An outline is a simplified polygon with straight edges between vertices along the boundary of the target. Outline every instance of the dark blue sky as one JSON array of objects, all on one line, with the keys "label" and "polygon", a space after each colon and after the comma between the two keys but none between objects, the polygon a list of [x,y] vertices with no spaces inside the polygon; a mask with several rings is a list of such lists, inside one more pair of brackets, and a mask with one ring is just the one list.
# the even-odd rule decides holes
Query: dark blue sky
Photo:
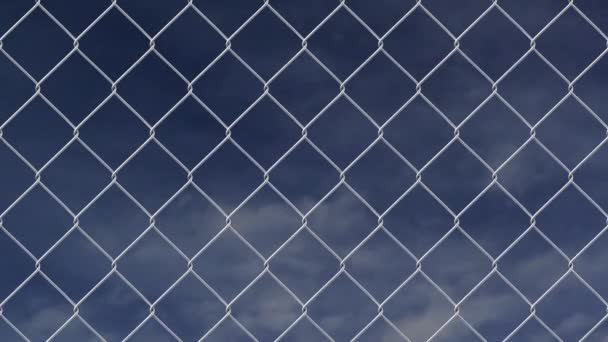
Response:
[{"label": "dark blue sky", "polygon": [[353,341],[608,341],[607,236],[603,232],[608,223],[608,124],[608,56],[608,3],[601,0],[460,0],[345,0],[269,0],[119,1],[0,0],[0,341],[175,341]]}]

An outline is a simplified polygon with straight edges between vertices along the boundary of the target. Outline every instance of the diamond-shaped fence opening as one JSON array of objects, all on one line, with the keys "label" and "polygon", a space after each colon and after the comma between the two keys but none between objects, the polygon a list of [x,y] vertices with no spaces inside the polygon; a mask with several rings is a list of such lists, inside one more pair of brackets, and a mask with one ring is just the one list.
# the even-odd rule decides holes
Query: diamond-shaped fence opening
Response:
[{"label": "diamond-shaped fence opening", "polygon": [[361,0],[93,1],[0,1],[0,341],[605,341],[608,324],[608,273],[603,261],[608,258],[608,76],[608,2],[586,0],[435,0],[367,1]]}]

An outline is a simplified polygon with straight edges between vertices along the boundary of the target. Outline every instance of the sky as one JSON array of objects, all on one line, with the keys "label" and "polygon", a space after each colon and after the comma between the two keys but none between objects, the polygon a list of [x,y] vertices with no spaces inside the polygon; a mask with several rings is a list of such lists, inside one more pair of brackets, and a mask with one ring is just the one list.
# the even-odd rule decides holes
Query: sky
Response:
[{"label": "sky", "polygon": [[608,176],[608,103],[604,97],[608,89],[608,3],[601,0],[462,0],[344,0],[107,1],[9,0],[0,1],[0,341],[383,341],[608,341],[608,272],[603,262],[608,256]]}]

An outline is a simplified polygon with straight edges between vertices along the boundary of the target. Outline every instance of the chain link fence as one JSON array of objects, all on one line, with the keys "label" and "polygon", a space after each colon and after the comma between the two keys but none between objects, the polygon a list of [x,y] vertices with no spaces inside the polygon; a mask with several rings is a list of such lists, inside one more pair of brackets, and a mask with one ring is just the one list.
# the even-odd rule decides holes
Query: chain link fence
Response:
[{"label": "chain link fence", "polygon": [[[7,245],[3,259],[24,253],[31,263],[24,277],[12,282],[13,265],[0,273],[0,318],[5,327],[1,334],[20,340],[113,340],[442,341],[569,341],[602,341],[608,305],[601,291],[578,270],[577,262],[602,239],[608,217],[599,183],[579,184],[576,176],[601,153],[608,128],[596,106],[578,95],[575,87],[603,59],[608,38],[578,1],[555,1],[557,9],[533,30],[520,24],[518,17],[530,4],[520,1],[475,1],[481,11],[454,25],[450,4],[429,0],[398,3],[387,17],[374,18],[377,9],[391,2],[325,1],[326,10],[302,25],[308,4],[285,12],[286,1],[251,2],[228,10],[245,19],[227,31],[228,17],[218,17],[205,1],[186,1],[152,32],[130,10],[133,2],[117,1],[75,10],[68,16],[52,1],[34,1],[14,20],[5,19],[0,36],[0,50],[6,61],[30,81],[28,98],[7,97],[2,103],[17,102],[17,109],[0,117],[0,136],[5,166],[10,158],[25,168],[18,172],[4,171],[6,200],[0,208],[0,226]],[[122,158],[109,160],[84,133],[112,101],[128,113],[115,119],[119,126],[131,119],[146,127]],[[547,109],[523,114],[519,102],[503,92],[502,85],[512,81],[518,88],[536,80],[513,74],[532,59],[547,68],[566,91]],[[70,102],[85,101],[86,94],[76,91],[61,103],[53,103],[53,76],[75,58],[101,76],[108,93],[75,119]],[[602,44],[588,62],[562,49],[563,56],[547,56],[537,41],[567,18],[581,22]],[[567,196],[578,196],[575,205],[590,205],[592,213],[568,213],[573,221],[600,217],[601,229],[564,232],[566,240],[583,239],[572,251],[560,243],[538,223],[552,205]],[[206,141],[210,147],[203,151],[199,140],[184,148],[198,151],[198,159],[175,152],[172,136],[185,134],[189,127],[177,126],[167,136],[163,128],[186,102],[209,112],[205,124],[222,132]],[[527,47],[513,59],[503,53],[482,58],[461,46],[488,21],[514,28]],[[273,92],[287,73],[302,60],[327,75],[336,92],[324,103],[307,106],[306,117],[293,111],[288,102],[316,91],[312,73],[302,72],[294,76],[303,87],[285,96]],[[110,192],[124,200],[101,215],[108,228],[126,206],[146,227],[110,250],[105,242],[115,231],[96,236],[87,217]],[[567,283],[584,292],[599,313],[589,324],[586,314],[570,312],[570,304],[560,304],[571,324],[586,323],[572,336],[550,316],[536,311]],[[63,285],[94,266],[86,253],[63,257],[59,271],[44,266],[75,234],[105,259],[104,273],[77,296]],[[196,46],[180,55],[165,56],[162,39],[185,19],[205,23],[207,31],[194,28],[181,37],[223,46],[213,58],[199,58],[200,68],[178,62],[191,55],[198,58]],[[129,45],[142,44],[144,53],[107,64],[103,48],[86,42],[109,17],[125,23],[145,41],[130,40],[125,30],[124,41],[111,42],[127,54]],[[54,52],[55,43],[47,43],[37,57],[21,53],[27,36],[44,34],[40,26],[25,34],[21,31],[33,17],[41,18],[69,37],[70,44],[57,60],[46,64],[35,59]],[[582,108],[594,128],[582,131],[599,139],[580,145],[559,128],[556,136],[543,137],[545,126],[566,102]],[[129,82],[152,59],[187,91],[164,103],[165,89],[151,94],[130,94]],[[549,278],[531,255],[520,263],[534,270],[522,277],[544,284],[531,296],[518,275],[501,266],[516,249],[537,249],[541,244],[558,256],[549,265],[565,265]],[[503,246],[489,246],[467,228],[467,215],[473,211],[480,217],[524,224]],[[53,236],[48,227],[34,233],[40,240],[53,239],[48,245],[27,241],[10,217],[21,210],[22,217],[67,214],[70,228]],[[211,222],[219,228],[200,241],[194,231],[182,238],[161,227],[168,212],[186,198],[196,198],[207,204],[204,215],[186,205],[172,214],[179,219],[189,219],[191,226]],[[100,292],[125,300],[107,288],[110,281],[122,284],[146,310],[144,314],[110,311],[103,316],[84,314],[87,303],[100,308],[107,300],[95,301]],[[306,163],[287,169],[281,179],[273,175],[298,153],[307,153],[309,163],[323,163],[333,176],[324,190],[302,202],[294,201],[289,191],[315,191],[322,178],[298,185],[307,174]],[[222,112],[196,89],[213,72],[235,93],[256,92],[242,109],[237,98],[226,97],[234,113]],[[53,168],[72,148],[103,168],[106,176],[99,188],[82,187],[75,168]],[[411,26],[410,36],[438,34],[449,44],[441,58],[428,58],[425,45],[412,48],[395,37]],[[360,50],[353,60],[337,61],[316,46],[315,39],[335,35],[338,48],[357,46],[365,39],[373,41],[373,49]],[[35,104],[51,109],[70,136],[57,150],[48,150],[55,125],[26,113]],[[136,164],[141,155],[168,157],[177,169],[179,188],[168,188],[170,172],[146,179],[156,166]],[[25,306],[24,301],[36,298],[35,282],[58,293],[70,314],[40,310],[43,300]],[[523,167],[534,170],[524,178],[539,183],[553,181],[536,162],[549,159],[561,177],[556,187],[547,186],[530,196],[528,183],[518,183]],[[517,300],[526,312],[518,319],[489,326],[486,318],[467,316],[465,306],[470,302],[484,316],[501,316]],[[363,73],[373,78],[378,63],[402,80],[383,88],[355,85]],[[522,128],[518,142],[490,152],[476,133],[488,131],[490,141],[509,134],[512,122]],[[357,119],[371,127],[370,140],[347,146],[337,142]],[[356,93],[381,99],[384,91],[408,95],[383,113]],[[425,213],[433,221],[405,239],[392,228]],[[105,144],[114,142],[113,152],[127,148],[115,129],[98,125],[96,137]],[[476,121],[489,106],[504,107],[511,123]],[[492,282],[498,282],[515,300],[490,291],[487,308],[474,298]],[[51,172],[74,177],[71,193],[46,183]],[[287,31],[263,26],[258,39],[239,38],[262,17]],[[459,89],[470,81],[461,68],[471,69],[486,87],[480,94]],[[318,128],[335,110],[358,112],[318,134]],[[429,131],[417,132],[416,120],[402,113],[410,108],[424,108]],[[252,187],[238,180],[228,186],[218,181],[224,171],[239,180],[250,170],[257,175]],[[252,78],[242,81],[215,67],[227,60]],[[498,195],[509,204],[495,212],[479,203]],[[190,335],[173,313],[181,310],[196,322]],[[341,37],[337,31],[345,21],[362,28],[359,34]],[[34,196],[45,197],[48,208],[19,209]],[[291,130],[295,137],[273,154],[281,130]],[[42,143],[29,145],[19,135],[31,129],[41,135]],[[574,156],[552,147],[555,141],[577,146]],[[271,206],[251,209],[249,204],[267,196],[275,199]],[[503,39],[499,27],[478,44],[482,45]],[[467,103],[456,110],[436,90]],[[129,173],[133,164],[144,180],[147,184],[131,183]],[[457,85],[451,86],[432,80],[447,71]],[[179,292],[179,299],[163,316],[160,306]],[[582,294],[557,298],[559,303],[584,302]],[[329,270],[306,273],[307,264],[328,264]],[[449,138],[434,146],[429,138],[441,130]],[[473,191],[468,182],[440,183],[454,176],[474,180]],[[409,201],[415,202],[403,216],[390,216]],[[390,137],[397,135],[418,138],[402,145]],[[123,334],[98,326],[100,320],[122,329]],[[137,251],[150,238],[152,256]],[[122,271],[121,264],[135,258],[134,271]],[[154,280],[162,272],[175,272],[170,281]],[[228,149],[240,159],[217,159]],[[405,44],[405,52],[391,51],[390,44]],[[225,86],[219,83],[204,87],[202,94]],[[451,242],[469,248],[444,251]],[[229,268],[236,259],[252,267]],[[48,315],[53,323],[44,327],[39,315]],[[443,311],[420,308],[440,302]],[[362,300],[368,304],[365,310],[349,306]],[[357,274],[367,263],[371,278]],[[327,231],[320,228],[329,217],[335,217]],[[285,37],[290,49],[274,48]],[[480,167],[474,170],[463,166],[471,160]],[[285,272],[300,273],[301,278],[284,277]],[[250,56],[249,46],[256,46],[259,55]],[[428,240],[426,244],[407,244],[415,239]],[[13,191],[20,178],[27,186]],[[467,252],[482,261],[469,263]],[[228,273],[217,277],[214,272],[224,267]],[[546,101],[531,94],[528,102]],[[429,225],[448,225],[436,232]],[[505,231],[490,231],[491,236],[505,235]],[[570,26],[557,34],[568,37]],[[600,258],[590,265],[603,268]],[[398,172],[381,170],[398,165]],[[71,276],[54,276],[69,269]],[[16,85],[2,84],[3,92]],[[162,193],[146,192],[158,186]],[[572,128],[584,119],[574,118]],[[531,235],[538,241],[526,245]]]}]

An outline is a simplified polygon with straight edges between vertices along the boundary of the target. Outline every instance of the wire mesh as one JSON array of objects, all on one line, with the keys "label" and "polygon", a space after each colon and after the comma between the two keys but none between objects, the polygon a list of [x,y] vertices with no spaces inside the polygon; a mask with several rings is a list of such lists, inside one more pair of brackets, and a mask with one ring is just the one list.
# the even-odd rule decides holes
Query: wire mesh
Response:
[{"label": "wire mesh", "polygon": [[[607,42],[608,36],[572,1],[567,2],[555,16],[534,35],[527,32],[497,0],[488,2],[486,9],[458,35],[448,28],[423,1],[419,0],[382,34],[378,34],[346,1],[341,0],[308,33],[303,35],[271,1],[265,1],[233,32],[227,35],[196,2],[190,1],[154,35],[149,34],[121,5],[121,1],[113,1],[76,36],[45,5],[44,1],[38,1],[0,37],[0,50],[34,85],[35,93],[0,125],[0,140],[33,174],[30,185],[0,215],[1,231],[32,259],[35,267],[27,277],[0,302],[0,318],[26,342],[32,339],[10,320],[6,305],[34,278],[41,277],[65,298],[73,310],[71,316],[49,334],[48,340],[55,340],[74,321],[79,321],[99,340],[130,340],[151,321],[158,323],[171,339],[185,340],[157,315],[156,306],[187,278],[193,277],[222,304],[225,313],[198,339],[204,342],[226,323],[242,332],[245,339],[262,340],[234,313],[236,304],[265,279],[270,279],[296,302],[301,311],[274,340],[289,340],[289,333],[303,322],[310,324],[327,340],[342,340],[316,321],[308,308],[332,284],[345,277],[372,302],[377,311],[349,340],[367,340],[366,333],[378,322],[386,325],[399,340],[407,341],[440,339],[453,322],[461,323],[480,341],[496,340],[483,334],[460,312],[461,305],[492,278],[498,277],[526,303],[530,313],[501,341],[517,340],[517,333],[531,321],[536,322],[557,341],[565,340],[537,314],[536,307],[565,279],[573,277],[587,288],[605,309],[608,303],[578,272],[574,262],[605,232],[605,227],[573,255],[564,252],[537,225],[537,217],[563,193],[574,188],[607,219],[608,213],[575,181],[575,173],[606,143],[606,136],[575,163],[562,162],[537,136],[537,129],[565,101],[573,99],[582,106],[608,131],[608,125],[575,92],[575,85],[606,53],[606,48],[580,72],[565,74],[538,50],[537,39],[567,13],[575,13],[587,23]],[[46,258],[74,231],[78,231],[110,261],[111,269],[78,300],[74,300],[47,274],[43,265]],[[81,121],[74,121],[54,104],[41,90],[42,86],[72,56],[80,56],[103,77],[112,91]],[[43,189],[71,218],[73,226],[39,256],[29,250],[3,223],[6,216],[35,189]],[[501,270],[498,263],[531,232],[536,233],[567,261],[568,267],[537,299],[531,301]],[[540,58],[567,86],[568,92],[534,124],[502,95],[499,86],[529,56]],[[95,113],[112,99],[117,99],[147,128],[147,137],[120,164],[107,161],[91,146],[81,138],[81,130]],[[42,99],[71,128],[71,136],[61,149],[41,165],[31,161],[2,134],[29,104]],[[529,225],[499,253],[491,253],[461,226],[461,220],[480,198],[494,188],[500,189],[526,216]],[[118,267],[119,262],[152,230],[187,264],[187,269],[152,302]],[[116,254],[109,252],[81,226],[81,218],[106,192],[117,189],[139,208],[147,220],[147,227]],[[340,89],[337,95],[307,122],[286,108],[273,93],[273,83],[301,56],[309,58],[327,73]],[[13,57],[3,44],[27,17],[41,12],[49,18],[69,37],[73,44],[68,53],[46,73],[31,72]],[[193,253],[185,252],[158,226],[157,217],[179,196],[192,189],[205,198],[221,216],[223,227],[217,234]],[[451,228],[422,253],[413,252],[385,227],[385,218],[409,195],[420,189],[450,215]],[[156,48],[159,37],[187,13],[194,13],[211,27],[224,43],[224,49],[199,72],[187,74],[177,68]],[[194,92],[195,85],[224,57],[233,58],[260,83],[262,91],[250,105],[229,123]],[[337,261],[337,270],[307,299],[303,299],[273,271],[270,263],[277,259],[295,237],[305,231]],[[144,301],[149,311],[125,337],[107,337],[79,313],[82,304],[103,287],[104,282],[116,276]],[[460,299],[442,288],[425,269],[424,263],[455,231],[484,255],[492,268]],[[189,98],[211,113],[214,121],[225,133],[210,150],[194,163],[184,162],[168,148],[156,131]],[[121,73],[109,72],[94,62],[80,47],[82,39],[111,13],[118,14],[129,21],[147,40],[147,49]],[[523,35],[529,44],[529,49],[501,72],[487,71],[477,64],[461,47],[461,40],[479,23],[492,13],[501,15]],[[234,235],[264,266],[232,299],[228,299],[192,266],[227,232]],[[69,203],[45,184],[43,173],[73,144],[78,144],[108,171],[109,178],[93,199],[79,207]],[[320,199],[304,208],[292,202],[273,182],[272,172],[304,143],[311,147],[338,176],[328,192]],[[421,12],[453,43],[452,49],[423,75],[413,75],[385,47],[386,39],[405,22]],[[379,232],[383,233],[411,258],[414,265],[413,271],[384,297],[379,297],[352,274],[347,264]],[[498,163],[487,161],[483,153],[463,139],[462,128],[488,103],[495,100],[503,103],[526,128],[526,139]],[[344,188],[378,220],[363,240],[354,241],[351,251],[336,251],[314,228],[312,217],[331,195]],[[120,87],[133,71],[150,56],[157,58],[187,86],[187,93],[152,120],[131,105]],[[335,161],[309,131],[333,105],[342,100],[357,109],[375,129],[373,140],[346,163]],[[422,163],[410,160],[387,137],[386,128],[399,118],[399,113],[417,100],[429,107],[450,130],[451,138]],[[259,184],[231,209],[219,203],[205,186],[197,183],[193,175],[207,164],[218,150],[226,146],[233,147],[255,166],[260,175]],[[427,337],[420,339],[412,337],[385,313],[385,306],[417,279],[423,279],[448,302],[453,313]],[[567,176],[567,180],[545,200],[534,206],[521,202],[502,182],[502,171],[527,148],[533,145],[555,161]],[[384,121],[367,112],[350,93],[349,86],[366,67],[379,57],[389,60],[394,68],[413,83],[415,89],[408,99],[392,110]],[[490,86],[482,102],[456,120],[425,94],[425,85],[452,58],[460,58],[477,71]],[[146,200],[133,194],[121,182],[121,174],[146,147],[153,146],[170,157],[185,176],[182,187],[161,199],[152,211]],[[252,199],[267,189],[298,216],[297,228],[279,239],[276,249],[261,252],[251,241],[251,236],[233,227],[234,219]],[[289,145],[278,159],[269,161],[263,155],[241,145],[233,132],[258,103],[269,100],[296,128],[299,137]],[[402,189],[380,210],[352,185],[349,172],[377,146],[382,146],[415,177],[415,181]],[[329,65],[309,47],[311,39],[322,34],[334,16],[345,15],[359,23],[378,46],[351,70]],[[426,173],[455,145],[481,164],[489,176],[481,191],[456,208],[442,191],[436,192],[426,182]],[[233,46],[233,41],[257,18],[263,15],[272,16],[288,29],[298,48],[270,72],[263,66],[252,66]],[[579,339],[589,341],[608,316],[604,316]],[[109,131],[104,139],[112,140],[112,135]]]}]

